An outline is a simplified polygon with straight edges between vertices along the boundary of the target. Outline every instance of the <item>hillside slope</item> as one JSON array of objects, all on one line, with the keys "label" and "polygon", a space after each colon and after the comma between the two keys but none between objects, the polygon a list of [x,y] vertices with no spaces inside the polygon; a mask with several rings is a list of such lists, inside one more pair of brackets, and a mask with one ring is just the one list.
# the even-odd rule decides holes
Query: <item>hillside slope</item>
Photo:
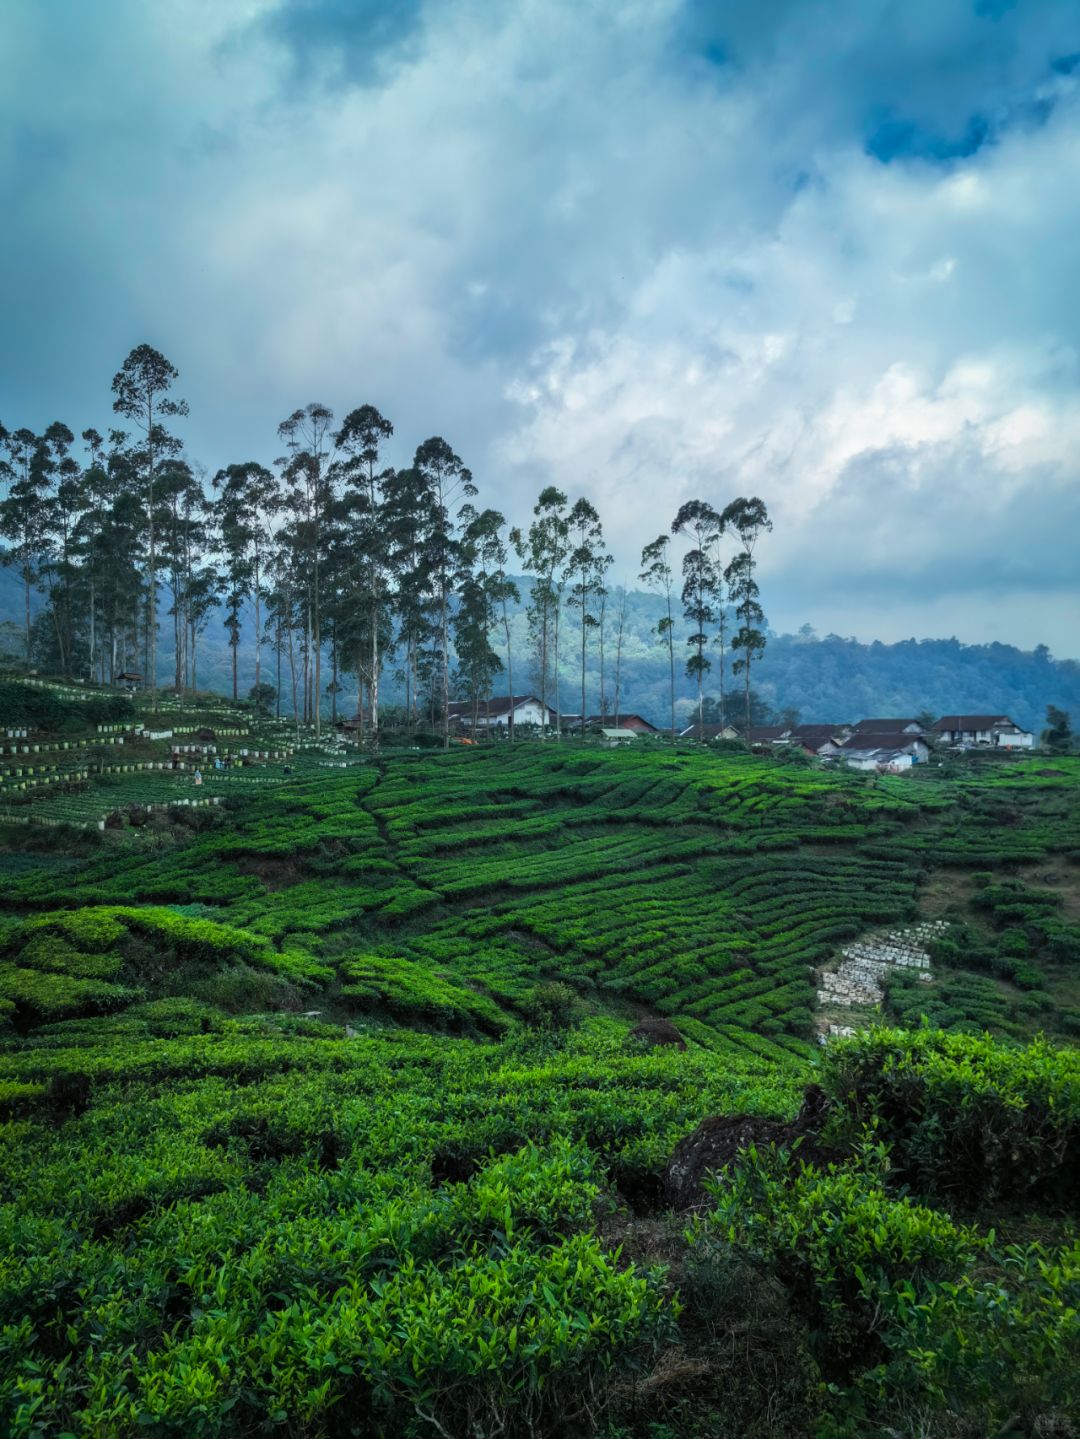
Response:
[{"label": "hillside slope", "polygon": [[[618,752],[580,743],[399,753],[289,776],[269,765],[219,807],[184,816],[168,810],[106,832],[7,830],[0,860],[0,1111],[5,1262],[0,1272],[0,1427],[6,1435],[290,1435],[308,1439],[604,1435],[604,1439],[699,1439],[1065,1432],[1080,1400],[1080,1251],[1072,1232],[1080,1186],[1080,805],[1080,761],[1021,761],[900,777],[847,775],[650,741]],[[883,1012],[898,1028],[819,1046],[815,973],[858,937],[931,915],[949,926],[926,984],[889,983]]]}]

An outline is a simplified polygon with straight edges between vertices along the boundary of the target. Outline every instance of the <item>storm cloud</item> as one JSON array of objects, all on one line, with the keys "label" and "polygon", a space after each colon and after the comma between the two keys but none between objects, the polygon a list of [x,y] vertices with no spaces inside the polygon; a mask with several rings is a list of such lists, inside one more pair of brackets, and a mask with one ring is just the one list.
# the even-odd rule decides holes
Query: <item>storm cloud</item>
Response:
[{"label": "storm cloud", "polygon": [[761,555],[769,622],[881,638],[950,633],[1076,654],[1080,600],[1080,12],[1074,0],[710,3],[699,0],[483,0],[176,0],[8,1],[0,12],[0,254],[6,290],[0,326],[0,419],[6,424],[108,424],[109,378],[134,343],[154,343],[181,368],[190,456],[208,466],[276,454],[275,422],[313,397],[343,410],[370,400],[394,420],[399,462],[429,433],[443,433],[475,471],[483,499],[521,521],[544,483],[591,496],[602,513],[621,577],[633,579],[637,553],[689,496],[763,495],[777,524]]}]

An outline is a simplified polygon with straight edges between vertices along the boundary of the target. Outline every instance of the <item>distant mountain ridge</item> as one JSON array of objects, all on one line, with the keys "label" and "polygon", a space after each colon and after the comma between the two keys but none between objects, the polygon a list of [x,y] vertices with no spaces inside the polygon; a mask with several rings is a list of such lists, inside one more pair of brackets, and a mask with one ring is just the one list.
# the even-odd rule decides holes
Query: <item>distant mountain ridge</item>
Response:
[{"label": "distant mountain ridge", "polygon": [[[873,715],[1001,712],[1037,733],[1044,727],[1047,704],[1058,705],[1080,720],[1080,661],[1054,659],[1043,646],[1027,652],[1003,643],[965,644],[956,638],[864,643],[835,635],[770,635],[765,657],[753,666],[753,690],[776,709],[795,708],[804,721],[851,721]],[[639,712],[661,726],[669,723],[669,668],[666,648],[656,635],[656,625],[664,612],[663,600],[647,591],[628,591],[619,710]],[[227,693],[231,690],[231,658],[221,613],[211,618],[199,642],[199,687]],[[580,709],[580,632],[570,611],[563,619],[564,647],[560,665],[560,696],[564,713]],[[511,627],[515,691],[536,689],[538,681],[531,665],[524,603],[530,581],[521,579],[523,603],[514,610]],[[697,687],[684,675],[687,626],[676,612],[676,693],[678,718],[691,714]],[[22,629],[24,595],[17,574],[0,567],[0,623]],[[163,596],[157,679],[162,686],[172,683],[171,629]],[[598,713],[600,668],[595,630],[590,635],[586,680],[586,709]],[[614,708],[615,642],[612,611],[609,607],[605,659],[605,688],[609,711]],[[248,614],[240,652],[240,694],[245,695],[253,682],[251,618]],[[347,714],[356,708],[355,680],[343,675],[338,710]],[[737,719],[740,712],[739,678],[727,674],[725,683],[731,699],[730,716]],[[390,663],[382,689],[383,700],[392,703],[402,696]],[[716,652],[705,693],[715,696],[718,688]],[[274,683],[274,659],[264,648],[263,677]],[[496,678],[495,693],[506,692],[506,673]]]}]

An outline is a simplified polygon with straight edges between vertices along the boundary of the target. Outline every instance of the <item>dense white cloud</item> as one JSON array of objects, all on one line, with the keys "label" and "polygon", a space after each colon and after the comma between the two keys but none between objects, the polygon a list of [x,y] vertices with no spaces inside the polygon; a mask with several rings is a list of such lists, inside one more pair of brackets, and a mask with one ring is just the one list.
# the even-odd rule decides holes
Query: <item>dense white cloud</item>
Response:
[{"label": "dense white cloud", "polygon": [[484,494],[520,520],[543,482],[589,493],[601,508],[624,575],[683,497],[758,492],[772,505],[777,527],[764,556],[771,621],[869,636],[948,631],[1076,652],[1080,397],[1080,290],[1075,240],[1080,219],[1080,18],[1073,4],[869,3],[746,5],[639,0],[617,6],[534,0],[510,8],[463,0],[387,9],[337,0],[176,0],[166,7],[121,0],[109,7],[16,0],[0,15],[0,190],[9,200],[0,258],[15,285],[2,333],[0,418],[33,424],[102,422],[109,378],[129,346],[147,338],[182,368],[192,453],[211,466],[251,453],[272,456],[275,420],[313,396],[343,408],[370,399],[396,421],[402,459],[426,433],[443,432],[475,469]]}]

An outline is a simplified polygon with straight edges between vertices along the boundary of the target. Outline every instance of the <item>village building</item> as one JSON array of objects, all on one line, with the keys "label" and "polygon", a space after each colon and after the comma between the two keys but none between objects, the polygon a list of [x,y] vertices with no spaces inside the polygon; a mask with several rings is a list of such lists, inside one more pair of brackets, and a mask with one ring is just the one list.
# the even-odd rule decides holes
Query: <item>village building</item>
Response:
[{"label": "village building", "polygon": [[921,735],[926,732],[924,726],[915,718],[870,718],[858,721],[851,730],[852,735],[881,734],[910,734]]},{"label": "village building", "polygon": [[710,742],[718,740],[736,740],[741,738],[740,732],[731,725],[705,724],[694,723],[679,732],[679,738],[692,738]]},{"label": "village building", "polygon": [[556,720],[555,711],[549,706],[545,706],[535,695],[528,695],[495,697],[476,706],[473,702],[453,702],[448,707],[449,720],[471,728],[475,719],[477,728],[498,727],[509,727],[512,715],[514,727],[545,724],[553,726]]},{"label": "village building", "polygon": [[822,757],[828,757],[835,754],[852,731],[848,724],[807,723],[793,726],[788,736],[791,741],[796,742],[810,752]]},{"label": "village building", "polygon": [[1015,724],[1007,715],[947,715],[939,719],[932,728],[932,732],[938,739],[951,746],[963,748],[989,747],[1006,748],[1031,748],[1034,742],[1032,733]]},{"label": "village building", "polygon": [[616,747],[628,741],[635,740],[638,736],[638,732],[631,729],[608,727],[603,727],[600,732],[604,747]]},{"label": "village building", "polygon": [[920,735],[901,733],[892,734],[884,733],[861,734],[855,733],[842,743],[832,758],[860,769],[874,769],[885,767],[892,769],[906,769],[915,764],[926,763],[930,754],[929,745]]},{"label": "village building", "polygon": [[[585,730],[601,730],[608,727],[630,730],[637,734],[659,734],[660,730],[640,714],[634,713],[625,714],[621,712],[617,715],[610,713],[605,715],[595,714],[586,717]],[[580,714],[563,714],[562,721],[564,729],[576,730],[581,728]]]},{"label": "village building", "polygon": [[785,741],[790,733],[784,726],[751,726],[746,732],[745,738],[751,746],[776,744]]}]

